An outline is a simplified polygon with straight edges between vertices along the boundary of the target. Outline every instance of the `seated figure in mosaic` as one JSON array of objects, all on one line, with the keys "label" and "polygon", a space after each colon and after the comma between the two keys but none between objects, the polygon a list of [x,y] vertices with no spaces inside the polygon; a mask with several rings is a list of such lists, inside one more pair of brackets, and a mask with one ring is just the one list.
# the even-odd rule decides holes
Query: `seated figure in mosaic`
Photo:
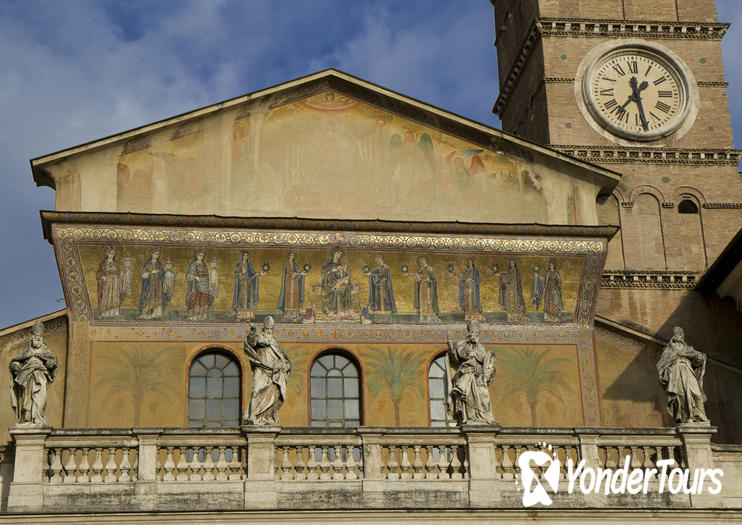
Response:
[{"label": "seated figure in mosaic", "polygon": [[449,411],[459,425],[470,424],[484,424],[497,425],[492,413],[492,408],[488,388],[495,376],[495,352],[488,352],[480,342],[480,325],[475,319],[466,322],[467,333],[463,340],[454,342],[448,333],[447,372],[451,385],[448,403]]},{"label": "seated figure in mosaic", "polygon": [[660,382],[665,389],[667,396],[667,411],[676,423],[686,423],[690,422],[705,423],[709,422],[705,412],[704,403],[706,399],[703,389],[703,380],[706,364],[706,355],[696,350],[685,342],[683,329],[675,326],[672,338],[664,348],[657,365]]},{"label": "seated figure in mosaic", "polygon": [[266,316],[263,322],[263,326],[259,331],[252,322],[244,341],[244,350],[247,357],[250,362],[253,376],[251,397],[247,413],[242,416],[248,425],[278,425],[278,413],[286,398],[286,390],[291,370],[291,363],[286,353],[273,335],[274,319],[270,316]]}]

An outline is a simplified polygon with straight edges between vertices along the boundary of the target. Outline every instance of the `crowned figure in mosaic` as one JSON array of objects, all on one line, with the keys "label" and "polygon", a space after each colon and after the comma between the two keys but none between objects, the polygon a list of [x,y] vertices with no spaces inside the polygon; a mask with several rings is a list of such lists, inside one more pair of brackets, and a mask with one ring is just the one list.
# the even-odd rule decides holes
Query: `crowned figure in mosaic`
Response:
[{"label": "crowned figure in mosaic", "polygon": [[402,267],[403,275],[414,279],[413,296],[413,303],[414,307],[418,313],[418,322],[424,324],[436,324],[441,322],[438,316],[439,312],[437,279],[433,269],[430,265],[427,257],[420,257],[418,260],[418,269],[415,273],[410,273],[406,265]]},{"label": "crowned figure in mosaic", "polygon": [[258,273],[253,267],[249,259],[249,252],[244,249],[241,253],[239,262],[236,265],[234,273],[234,287],[232,309],[235,313],[238,320],[250,320],[254,319],[254,309],[257,305],[259,301],[259,279],[265,272]]},{"label": "crowned figure in mosaic", "polygon": [[480,341],[480,326],[477,320],[470,320],[466,322],[467,335],[461,340],[454,342],[449,332],[447,339],[448,350],[446,364],[447,376],[450,383],[448,405],[449,412],[456,420],[459,425],[470,424],[483,424],[496,425],[497,423],[493,416],[489,392],[488,388],[495,376],[495,353],[487,351]]},{"label": "crowned figure in mosaic", "polygon": [[283,268],[281,287],[278,302],[278,309],[284,313],[284,319],[298,319],[304,302],[305,284],[305,277],[307,272],[299,270],[296,263],[295,252],[290,252]]},{"label": "crowned figure in mosaic", "polygon": [[144,264],[142,270],[142,285],[139,303],[139,315],[141,319],[158,319],[162,317],[163,309],[163,281],[165,274],[160,258],[161,250],[157,247],[151,248],[150,257]]},{"label": "crowned figure in mosaic", "polygon": [[476,320],[481,322],[485,321],[482,309],[480,294],[480,286],[482,279],[473,259],[468,259],[466,268],[458,273],[458,305],[464,313],[466,320]]},{"label": "crowned figure in mosaic", "polygon": [[499,293],[499,304],[505,310],[508,322],[518,322],[527,321],[526,310],[525,303],[523,297],[521,276],[514,257],[508,260],[508,266],[506,270],[499,273],[500,282]]},{"label": "crowned figure in mosaic", "polygon": [[263,326],[259,330],[252,322],[244,341],[244,350],[247,357],[250,362],[253,376],[251,397],[248,409],[242,419],[249,425],[278,425],[278,413],[286,398],[286,391],[291,369],[291,363],[288,356],[273,335],[274,319],[270,316],[266,316],[263,322]]},{"label": "crowned figure in mosaic", "polygon": [[11,359],[9,367],[11,379],[11,404],[15,412],[16,419],[18,426],[47,426],[46,416],[47,390],[49,385],[54,381],[58,366],[57,358],[43,340],[43,324],[39,320],[33,325],[31,338],[24,350],[19,356]]},{"label": "crowned figure in mosaic", "polygon": [[675,326],[672,338],[664,348],[657,365],[660,382],[665,389],[667,397],[667,411],[676,423],[709,423],[704,406],[706,399],[703,389],[703,380],[706,364],[706,355],[696,350],[685,342],[683,329]]},{"label": "crowned figure in mosaic", "polygon": [[369,279],[369,311],[387,314],[396,313],[397,309],[393,290],[390,267],[384,261],[383,256],[377,254],[374,258],[375,266],[373,270],[369,268],[364,270]]},{"label": "crowned figure in mosaic", "polygon": [[186,300],[186,305],[188,312],[188,320],[193,321],[206,321],[208,314],[208,309],[213,300],[213,296],[210,295],[209,274],[208,266],[204,260],[205,254],[203,250],[197,250],[186,274],[186,278],[188,285]]},{"label": "crowned figure in mosaic", "polygon": [[116,247],[110,246],[105,249],[105,257],[100,263],[96,273],[97,293],[99,314],[101,318],[115,318],[119,316],[120,312],[120,304],[122,296],[122,290],[120,284],[121,270],[116,259]]}]

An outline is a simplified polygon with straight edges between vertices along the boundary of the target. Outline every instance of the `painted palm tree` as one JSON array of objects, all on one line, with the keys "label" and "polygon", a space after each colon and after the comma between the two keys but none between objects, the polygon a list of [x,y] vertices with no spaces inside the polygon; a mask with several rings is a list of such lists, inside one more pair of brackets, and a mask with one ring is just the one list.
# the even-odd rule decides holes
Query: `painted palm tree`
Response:
[{"label": "painted palm tree", "polygon": [[144,347],[119,349],[115,354],[107,355],[103,357],[106,364],[96,385],[96,389],[103,393],[108,402],[114,403],[125,396],[130,396],[134,412],[134,426],[139,426],[142,404],[146,395],[152,395],[165,402],[174,402],[175,398],[172,381],[168,379],[169,372],[183,366],[180,354],[165,349],[157,351]]},{"label": "painted palm tree", "polygon": [[288,385],[298,397],[306,386],[303,372],[306,368],[307,358],[306,354],[302,353],[300,345],[283,345],[284,348],[291,362],[292,367]]},{"label": "painted palm tree", "polygon": [[419,373],[420,367],[426,362],[427,356],[410,351],[402,352],[389,347],[385,350],[371,346],[365,355],[367,370],[367,383],[369,391],[376,397],[385,387],[389,392],[393,404],[395,425],[400,427],[400,407],[403,394],[406,390],[410,390],[423,397],[424,393],[421,382],[423,375]]},{"label": "painted palm tree", "polygon": [[562,392],[571,391],[571,386],[559,370],[560,366],[570,360],[565,358],[549,358],[550,350],[538,351],[533,348],[528,347],[523,349],[497,349],[497,359],[499,363],[499,371],[506,390],[503,400],[518,393],[525,395],[530,411],[532,425],[536,425],[538,400],[544,395],[550,395],[557,399],[563,404]]}]

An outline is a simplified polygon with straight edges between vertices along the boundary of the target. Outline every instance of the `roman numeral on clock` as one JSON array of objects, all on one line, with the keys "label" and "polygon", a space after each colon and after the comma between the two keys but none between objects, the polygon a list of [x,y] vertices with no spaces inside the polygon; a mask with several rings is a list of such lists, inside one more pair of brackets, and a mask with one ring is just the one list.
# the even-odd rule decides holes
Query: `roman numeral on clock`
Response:
[{"label": "roman numeral on clock", "polygon": [[614,88],[609,88],[605,89],[601,89],[600,91],[600,95],[603,96],[613,96],[614,94]]},{"label": "roman numeral on clock", "polygon": [[671,98],[673,95],[672,91],[668,90],[658,90],[658,96],[661,98]]},{"label": "roman numeral on clock", "polygon": [[631,61],[627,64],[630,72],[634,74],[638,73],[638,65],[637,61]]},{"label": "roman numeral on clock", "polygon": [[661,77],[654,81],[653,82],[655,86],[656,84],[656,86],[661,84],[667,80],[665,77]]},{"label": "roman numeral on clock", "polygon": [[626,73],[619,63],[612,66],[612,67],[619,75],[624,76]]},{"label": "roman numeral on clock", "polygon": [[615,107],[619,105],[615,99],[612,99],[607,102],[604,103],[604,107],[607,109],[610,109]]},{"label": "roman numeral on clock", "polygon": [[659,110],[666,113],[672,108],[668,105],[661,101],[657,101],[655,107]]}]

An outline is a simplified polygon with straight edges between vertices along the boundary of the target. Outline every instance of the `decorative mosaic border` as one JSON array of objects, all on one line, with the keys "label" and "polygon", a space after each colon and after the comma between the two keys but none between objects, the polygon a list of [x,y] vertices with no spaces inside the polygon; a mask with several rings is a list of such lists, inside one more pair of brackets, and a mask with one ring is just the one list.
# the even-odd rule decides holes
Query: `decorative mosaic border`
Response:
[{"label": "decorative mosaic border", "polygon": [[593,302],[600,282],[600,272],[607,244],[606,239],[576,238],[559,239],[547,238],[516,238],[500,235],[486,237],[469,235],[384,233],[330,231],[286,231],[247,229],[233,230],[198,228],[173,228],[131,226],[69,225],[53,224],[52,236],[63,281],[67,303],[75,320],[92,322],[93,318],[85,287],[82,266],[76,244],[103,244],[134,243],[142,245],[155,245],[217,247],[287,247],[328,248],[337,244],[352,249],[399,249],[428,252],[432,250],[444,253],[520,254],[553,256],[557,255],[581,255],[587,257],[578,293],[577,325],[588,326],[592,323]]},{"label": "decorative mosaic border", "polygon": [[[486,345],[509,344],[563,344],[576,345],[582,404],[585,426],[597,426],[601,425],[596,373],[597,367],[593,346],[592,330],[588,328],[528,326],[520,327],[482,326],[481,342]],[[434,327],[397,325],[381,326],[329,325],[304,325],[296,326],[276,325],[276,338],[283,343],[323,343],[339,345],[350,343],[389,344],[446,344],[447,333],[451,332],[457,337],[463,337],[464,331],[461,324],[453,325],[438,325]],[[87,334],[90,340],[110,341],[140,341],[240,343],[244,337],[246,328],[243,323],[217,326],[93,326]]]}]

